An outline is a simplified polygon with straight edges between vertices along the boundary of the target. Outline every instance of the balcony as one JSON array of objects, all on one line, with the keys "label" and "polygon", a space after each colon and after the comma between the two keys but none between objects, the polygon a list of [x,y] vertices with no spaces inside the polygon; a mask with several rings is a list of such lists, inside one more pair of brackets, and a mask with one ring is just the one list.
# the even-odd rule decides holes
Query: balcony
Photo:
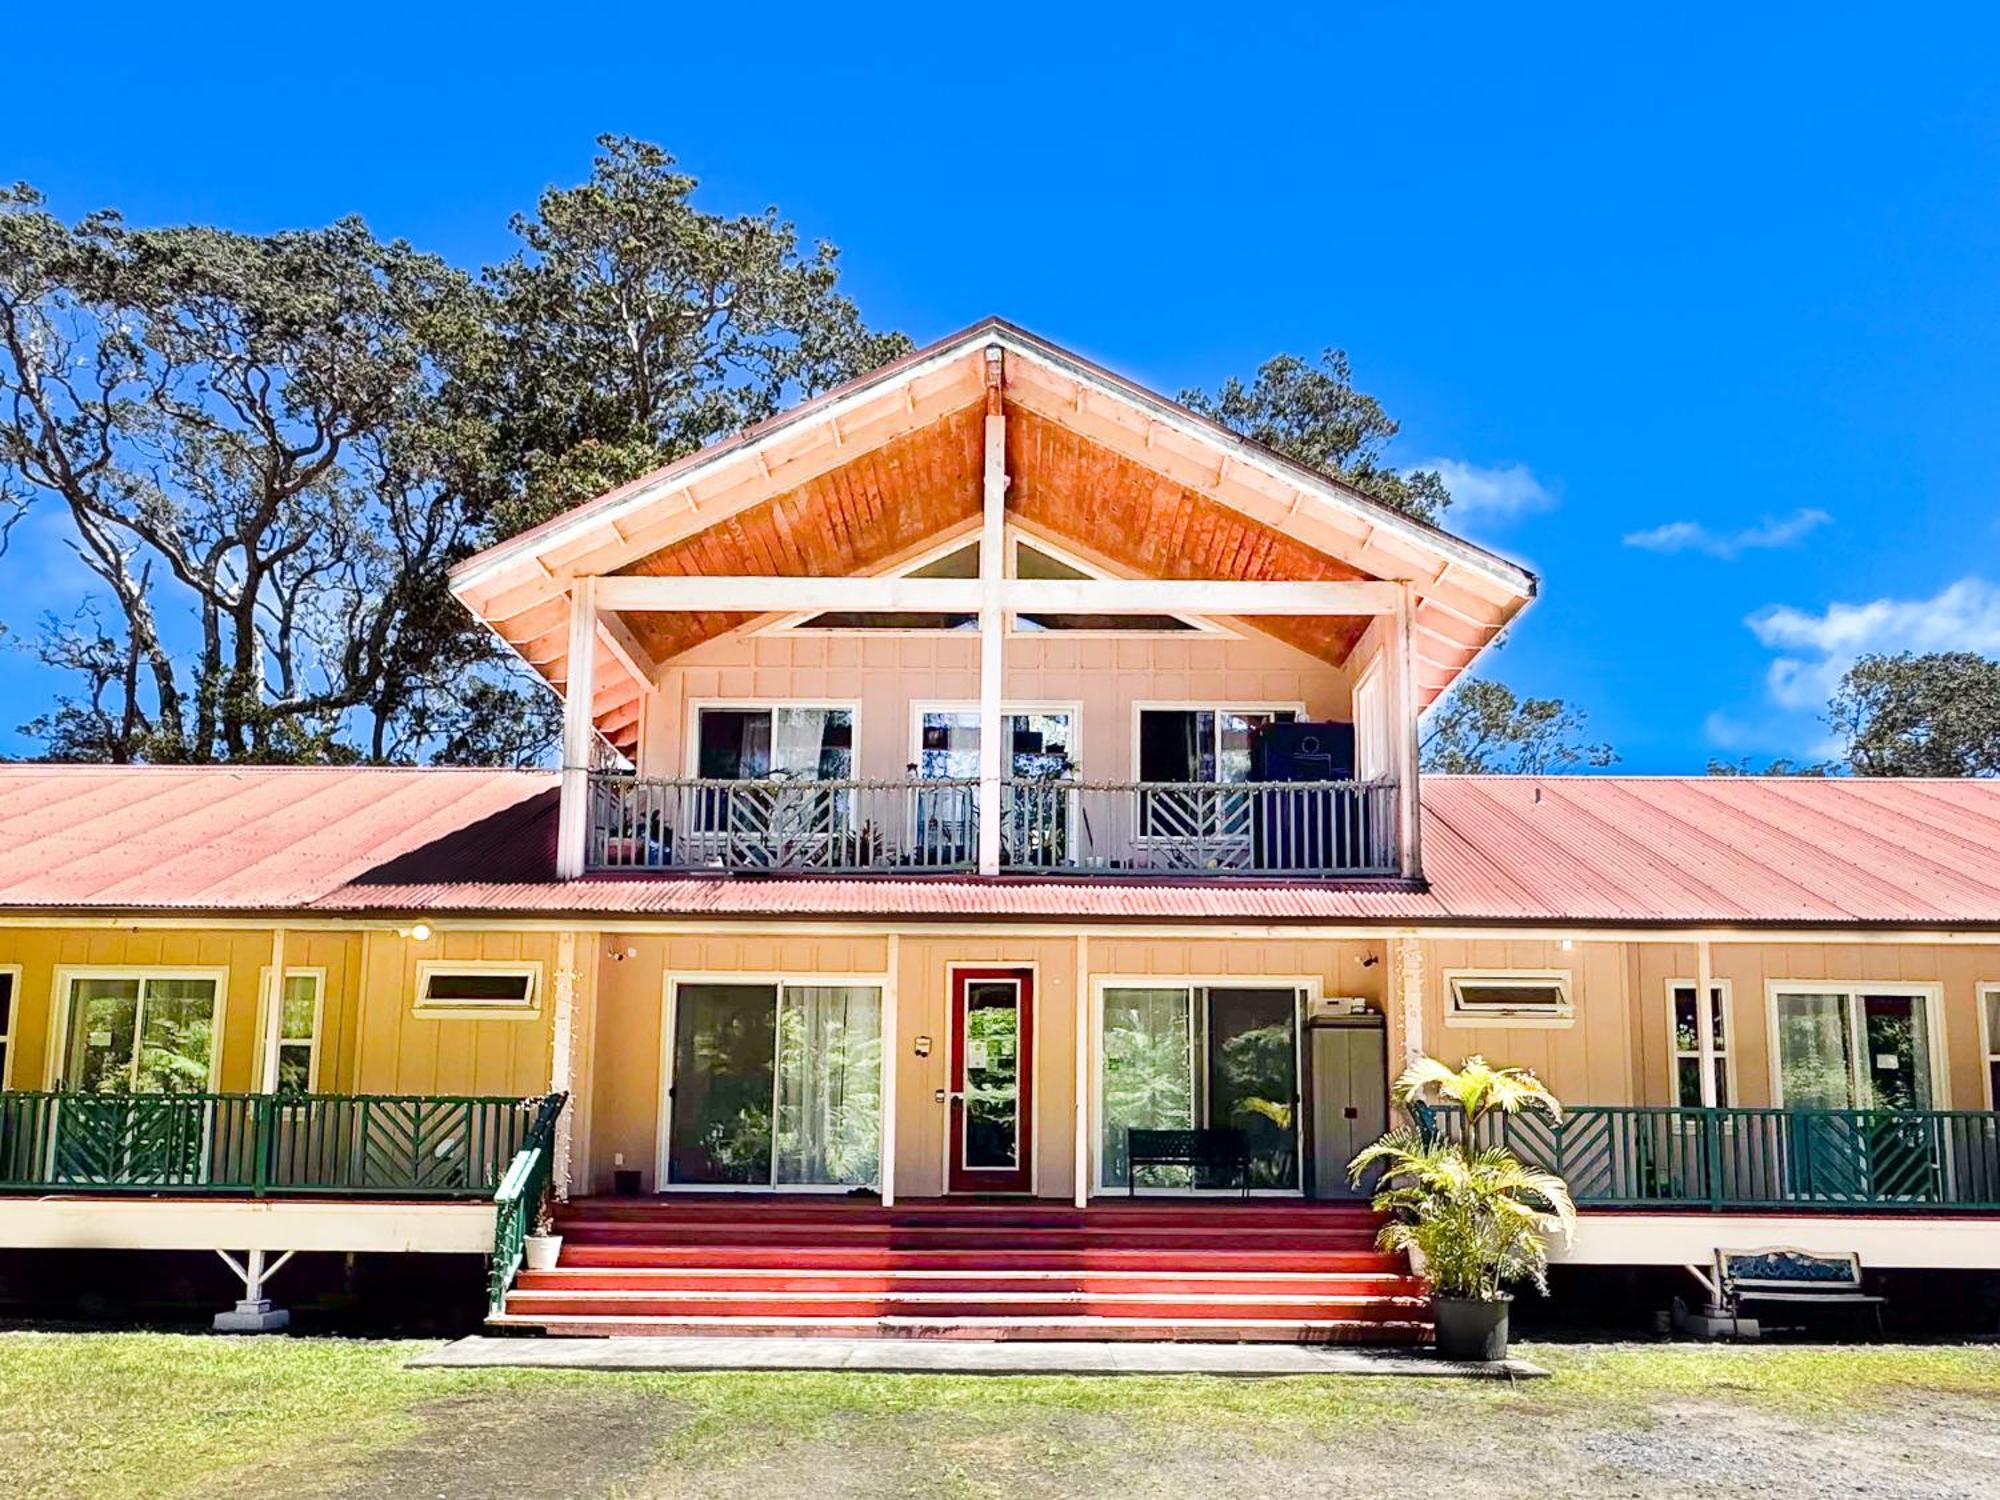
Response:
[{"label": "balcony", "polygon": [[[1489,1120],[1482,1133],[1484,1143],[1505,1145],[1524,1161],[1563,1175],[1583,1208],[1880,1212],[1992,1211],[2000,1208],[2000,1112],[1583,1106],[1567,1110],[1560,1124],[1534,1114]],[[1463,1130],[1462,1116],[1439,1112],[1439,1124],[1454,1137]]]},{"label": "balcony", "polygon": [[[1291,878],[1384,877],[1398,873],[1398,789],[1393,780],[1233,784],[1092,782],[1014,778],[1001,782],[1000,869],[1015,874]],[[643,871],[905,875],[972,872],[979,867],[979,783],[976,779],[832,780],[666,780],[602,773],[591,776],[588,865],[592,871]]]},{"label": "balcony", "polygon": [[546,1100],[493,1097],[195,1093],[115,1094],[11,1091],[0,1094],[0,1193],[32,1193],[373,1197],[398,1199],[489,1200],[551,1106]]}]

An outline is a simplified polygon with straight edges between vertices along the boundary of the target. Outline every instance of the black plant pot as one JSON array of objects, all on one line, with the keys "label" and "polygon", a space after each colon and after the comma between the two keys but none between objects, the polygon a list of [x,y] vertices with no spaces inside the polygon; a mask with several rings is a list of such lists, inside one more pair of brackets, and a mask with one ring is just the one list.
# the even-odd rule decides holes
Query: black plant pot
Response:
[{"label": "black plant pot", "polygon": [[1505,1295],[1493,1301],[1438,1297],[1433,1301],[1437,1352],[1441,1358],[1457,1361],[1491,1362],[1506,1359],[1508,1350],[1510,1297]]}]

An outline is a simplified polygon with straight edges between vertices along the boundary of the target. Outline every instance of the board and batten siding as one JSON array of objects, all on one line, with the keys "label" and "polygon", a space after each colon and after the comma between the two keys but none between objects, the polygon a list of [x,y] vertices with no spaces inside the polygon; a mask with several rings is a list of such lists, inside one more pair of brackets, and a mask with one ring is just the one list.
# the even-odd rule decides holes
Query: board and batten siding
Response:
[{"label": "board and batten siding", "polygon": [[[62,997],[56,990],[59,972],[72,969],[219,969],[225,971],[217,1085],[224,1092],[248,1091],[253,1083],[258,1041],[256,1033],[260,977],[271,956],[269,930],[191,928],[18,928],[0,929],[0,964],[19,964],[21,971],[10,1066],[9,1086],[25,1091],[55,1086],[61,1061],[53,1053]],[[325,971],[319,1078],[324,1091],[346,1091],[353,1067],[361,938],[359,934],[287,931],[286,968],[318,968]]]},{"label": "board and batten siding", "polygon": [[[975,634],[738,634],[695,647],[666,665],[648,704],[641,763],[645,774],[668,778],[689,775],[690,706],[706,700],[856,704],[860,717],[856,773],[862,779],[897,780],[914,758],[914,706],[977,702],[979,637]],[[1010,637],[1006,642],[1005,703],[1080,706],[1082,744],[1073,754],[1086,780],[1133,781],[1134,706],[1143,702],[1229,705],[1302,704],[1308,718],[1348,720],[1355,658],[1340,668],[1243,627],[1241,635],[1106,636],[1056,633]]]},{"label": "board and batten siding", "polygon": [[[362,974],[352,1090],[372,1094],[525,1096],[547,1092],[558,939],[553,933],[440,931],[421,944],[390,931],[370,931],[363,936]],[[415,1014],[420,962],[455,960],[539,964],[534,1014],[493,1019],[435,1018]]]}]

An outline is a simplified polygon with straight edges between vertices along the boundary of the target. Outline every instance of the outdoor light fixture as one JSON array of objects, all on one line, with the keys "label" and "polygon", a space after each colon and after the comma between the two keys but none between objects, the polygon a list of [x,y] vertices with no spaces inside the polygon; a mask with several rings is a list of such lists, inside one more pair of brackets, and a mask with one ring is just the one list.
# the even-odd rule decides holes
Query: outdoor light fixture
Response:
[{"label": "outdoor light fixture", "polygon": [[419,943],[428,941],[432,934],[427,924],[418,923],[410,927],[398,929],[398,935]]}]

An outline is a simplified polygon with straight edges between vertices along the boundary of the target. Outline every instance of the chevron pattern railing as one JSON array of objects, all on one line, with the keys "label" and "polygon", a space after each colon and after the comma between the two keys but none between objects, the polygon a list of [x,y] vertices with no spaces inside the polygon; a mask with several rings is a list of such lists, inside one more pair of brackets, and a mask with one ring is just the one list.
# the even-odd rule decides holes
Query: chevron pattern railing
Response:
[{"label": "chevron pattern railing", "polygon": [[[1581,1207],[1777,1208],[1813,1210],[1989,1211],[2000,1207],[2000,1113],[1988,1111],[1913,1111],[1579,1106],[1566,1109],[1560,1124],[1538,1114],[1490,1118],[1482,1129],[1482,1142],[1505,1145],[1524,1161],[1562,1175]],[[1438,1110],[1438,1123],[1455,1139],[1463,1133],[1463,1118],[1456,1111]]]},{"label": "chevron pattern railing", "polygon": [[9,1091],[0,1094],[0,1192],[172,1192],[177,1194],[353,1196],[490,1199],[544,1106],[542,1099],[458,1096],[283,1094],[95,1094]]}]

